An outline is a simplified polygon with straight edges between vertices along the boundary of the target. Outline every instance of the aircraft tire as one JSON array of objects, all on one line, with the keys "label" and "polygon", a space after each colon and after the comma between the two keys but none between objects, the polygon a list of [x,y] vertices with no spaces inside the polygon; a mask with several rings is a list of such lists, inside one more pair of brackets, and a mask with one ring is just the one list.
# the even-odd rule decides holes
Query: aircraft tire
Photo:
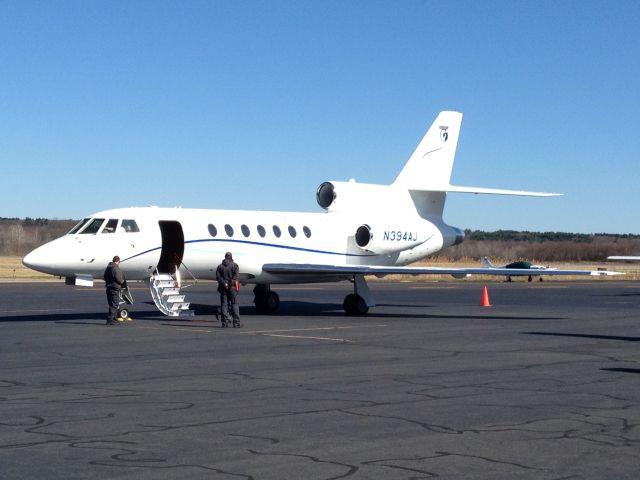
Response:
[{"label": "aircraft tire", "polygon": [[266,310],[271,313],[277,311],[280,303],[279,296],[276,292],[270,291],[266,294],[265,302]]},{"label": "aircraft tire", "polygon": [[273,313],[277,311],[279,307],[280,301],[277,292],[270,291],[262,294],[256,294],[254,299],[254,303],[257,309],[262,312],[269,313]]},{"label": "aircraft tire", "polygon": [[128,310],[126,309],[120,309],[118,312],[118,316],[123,319],[124,319],[128,318],[129,314]]},{"label": "aircraft tire", "polygon": [[368,312],[369,308],[364,300],[361,296],[354,294],[350,294],[345,297],[343,304],[343,307],[346,314],[350,316],[365,316]]}]

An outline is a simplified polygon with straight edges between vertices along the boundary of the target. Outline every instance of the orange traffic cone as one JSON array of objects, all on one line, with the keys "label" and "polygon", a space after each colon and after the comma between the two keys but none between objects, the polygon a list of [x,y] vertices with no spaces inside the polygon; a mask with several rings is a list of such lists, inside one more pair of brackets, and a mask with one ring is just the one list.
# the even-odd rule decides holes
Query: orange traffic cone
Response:
[{"label": "orange traffic cone", "polygon": [[490,301],[489,298],[487,286],[484,286],[481,303],[482,308],[483,307],[491,307]]}]

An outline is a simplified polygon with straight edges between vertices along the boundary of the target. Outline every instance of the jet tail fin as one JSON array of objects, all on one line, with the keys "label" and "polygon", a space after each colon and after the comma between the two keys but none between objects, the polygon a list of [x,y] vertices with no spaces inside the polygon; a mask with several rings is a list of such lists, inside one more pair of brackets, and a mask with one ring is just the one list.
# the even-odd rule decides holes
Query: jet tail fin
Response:
[{"label": "jet tail fin", "polygon": [[532,196],[556,196],[562,194],[554,193],[475,187],[455,186],[450,183],[453,165],[463,117],[461,113],[453,111],[443,111],[437,117],[395,180],[393,185],[403,187],[414,191],[435,192],[450,193],[448,192],[501,195]]},{"label": "jet tail fin", "polygon": [[462,120],[462,114],[454,111],[443,111],[437,117],[395,180],[393,185],[406,188],[410,190],[435,191],[446,191],[449,186]]}]

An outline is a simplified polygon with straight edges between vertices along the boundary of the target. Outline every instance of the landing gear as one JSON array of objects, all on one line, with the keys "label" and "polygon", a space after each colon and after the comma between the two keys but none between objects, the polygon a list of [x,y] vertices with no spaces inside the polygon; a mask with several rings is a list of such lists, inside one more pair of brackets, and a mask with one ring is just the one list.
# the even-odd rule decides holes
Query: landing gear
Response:
[{"label": "landing gear", "polygon": [[270,289],[270,285],[266,284],[256,284],[256,285],[253,291],[255,296],[254,299],[254,304],[259,311],[266,313],[274,313],[278,310],[280,302],[278,294]]},{"label": "landing gear", "polygon": [[373,298],[363,275],[354,275],[354,293],[347,295],[344,300],[343,307],[347,316],[365,316],[368,312],[370,306],[374,306]]},{"label": "landing gear", "polygon": [[346,314],[350,316],[362,316],[366,315],[369,309],[364,299],[360,296],[356,294],[350,294],[345,297],[343,304],[343,307]]}]

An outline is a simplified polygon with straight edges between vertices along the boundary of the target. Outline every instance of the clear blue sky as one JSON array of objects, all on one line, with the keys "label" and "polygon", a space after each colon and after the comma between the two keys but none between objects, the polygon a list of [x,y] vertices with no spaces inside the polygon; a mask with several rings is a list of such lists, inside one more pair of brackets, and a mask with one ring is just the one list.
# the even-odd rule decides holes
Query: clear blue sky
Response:
[{"label": "clear blue sky", "polygon": [[322,181],[355,179],[367,183],[391,183],[439,111],[452,108],[465,114],[452,184],[562,192],[564,197],[543,199],[450,194],[444,219],[460,228],[640,233],[640,1],[301,1],[52,1],[0,0],[0,217],[79,218],[101,209],[139,205],[316,211],[315,190]]}]

